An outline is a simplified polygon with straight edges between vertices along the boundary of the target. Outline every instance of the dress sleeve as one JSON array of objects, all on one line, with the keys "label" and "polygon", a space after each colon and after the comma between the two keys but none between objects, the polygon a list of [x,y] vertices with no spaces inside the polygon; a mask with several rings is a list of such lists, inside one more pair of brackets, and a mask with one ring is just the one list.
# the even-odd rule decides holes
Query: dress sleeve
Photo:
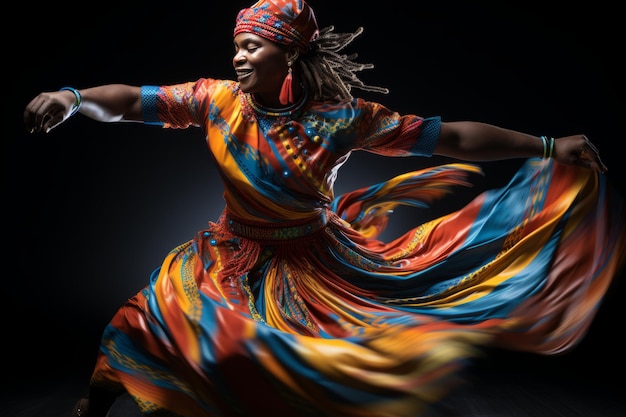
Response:
[{"label": "dress sleeve", "polygon": [[441,120],[439,116],[425,118],[415,115],[401,115],[377,103],[357,100],[356,104],[360,120],[357,124],[358,136],[357,148],[374,153],[387,156],[432,156],[440,132]]},{"label": "dress sleeve", "polygon": [[200,127],[204,122],[205,109],[210,100],[215,80],[209,79],[201,79],[197,81],[165,86],[154,86],[150,85],[142,86],[141,92],[142,98],[142,108],[144,123],[169,128],[186,128],[191,126]]}]

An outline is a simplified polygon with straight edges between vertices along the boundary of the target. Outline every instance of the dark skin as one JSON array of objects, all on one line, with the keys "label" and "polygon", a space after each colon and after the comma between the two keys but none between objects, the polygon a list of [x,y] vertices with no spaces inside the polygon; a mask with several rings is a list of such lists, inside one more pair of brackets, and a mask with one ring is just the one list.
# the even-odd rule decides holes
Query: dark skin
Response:
[{"label": "dark skin", "polygon": [[[434,154],[466,161],[489,161],[542,156],[543,144],[540,137],[484,123],[471,121],[442,122],[440,134]],[[279,45],[257,35],[249,33],[240,33],[234,39],[235,52],[233,63],[242,91],[254,94],[257,101],[267,107],[280,108],[279,95],[283,80],[288,70],[288,62],[294,62],[298,57],[298,50]],[[79,113],[101,122],[142,122],[141,99],[141,87],[121,84],[110,84],[80,90],[82,101]],[[75,97],[71,91],[42,92],[25,107],[24,122],[28,132],[48,132],[62,123],[70,116]],[[553,158],[561,163],[582,166],[603,173],[608,170],[600,158],[598,150],[583,133],[555,139]],[[302,94],[297,71],[293,70],[295,100]]]},{"label": "dark skin", "polygon": [[[434,154],[466,161],[488,161],[541,156],[544,152],[542,140],[536,136],[484,123],[471,121],[443,122]],[[254,94],[256,101],[265,106],[278,109],[282,107],[279,100],[281,86],[291,64],[299,57],[299,51],[295,48],[287,48],[252,33],[240,33],[234,39],[235,53],[233,57],[233,65],[242,91]],[[78,112],[92,119],[103,122],[142,122],[141,87],[121,84],[109,84],[80,90],[83,102]],[[41,92],[28,103],[24,111],[24,122],[27,130],[32,133],[42,132],[47,133],[70,118],[76,98],[71,91]],[[560,163],[585,167],[603,173],[607,171],[607,167],[601,161],[598,150],[582,133],[555,139],[553,158]],[[101,393],[92,396],[92,400],[82,399],[75,405],[73,416],[97,416],[105,414],[114,397]],[[303,93],[297,73],[294,69],[294,97],[296,101]]]},{"label": "dark skin", "polygon": [[[237,74],[237,79],[243,92],[254,94],[256,101],[270,108],[278,108],[282,107],[279,100],[279,95],[283,81],[288,72],[289,64],[294,62],[299,54],[297,48],[285,48],[256,35],[248,33],[240,33],[234,38],[235,54],[233,58],[233,66]],[[294,71],[293,90],[296,102],[303,92],[297,76]]]}]

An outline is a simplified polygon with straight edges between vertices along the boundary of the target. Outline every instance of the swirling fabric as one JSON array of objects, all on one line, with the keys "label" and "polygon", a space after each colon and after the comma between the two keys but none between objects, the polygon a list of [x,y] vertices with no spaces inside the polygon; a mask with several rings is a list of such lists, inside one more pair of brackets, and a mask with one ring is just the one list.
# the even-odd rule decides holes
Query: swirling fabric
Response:
[{"label": "swirling fabric", "polygon": [[201,79],[196,82],[164,87],[143,86],[143,105],[146,122],[171,128],[201,127],[223,180],[225,207],[223,214],[186,243],[173,249],[152,276],[148,285],[121,308],[105,330],[92,385],[114,390],[126,389],[146,414],[174,416],[418,416],[457,384],[459,372],[483,345],[544,354],[561,353],[576,345],[585,334],[604,295],[624,260],[624,202],[600,174],[548,160],[529,159],[504,187],[483,192],[464,207],[408,229],[399,237],[387,242],[377,239],[397,205],[424,206],[470,182],[481,170],[470,164],[451,164],[415,171],[337,197],[332,192],[339,168],[355,150],[396,157],[431,155],[439,131],[440,119],[402,116],[376,104],[358,99],[337,105],[311,102],[289,114],[276,115],[255,111],[249,98],[231,81]]}]

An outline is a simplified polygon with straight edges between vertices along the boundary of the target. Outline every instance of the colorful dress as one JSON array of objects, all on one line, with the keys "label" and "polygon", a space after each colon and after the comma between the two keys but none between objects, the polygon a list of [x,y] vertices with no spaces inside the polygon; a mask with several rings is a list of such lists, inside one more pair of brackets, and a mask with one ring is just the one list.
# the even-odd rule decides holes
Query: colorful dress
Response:
[{"label": "colorful dress", "polygon": [[164,87],[146,86],[142,89],[145,122],[171,128],[201,127],[223,182],[225,207],[222,215],[189,241],[171,251],[145,287],[119,310],[105,330],[91,385],[115,390],[126,389],[144,412],[172,416],[416,416],[447,393],[457,383],[457,374],[483,345],[544,354],[562,353],[582,339],[611,281],[623,263],[625,203],[599,174],[546,159],[529,159],[504,187],[485,191],[461,209],[430,220],[387,242],[378,239],[396,205],[426,206],[481,171],[472,164],[447,164],[401,175],[383,183],[335,196],[332,189],[338,170],[352,152],[360,150],[393,157],[431,156],[438,137],[441,119],[397,114],[378,104],[358,99],[340,103],[304,102],[280,113],[261,108],[232,81],[201,79],[196,82]]}]

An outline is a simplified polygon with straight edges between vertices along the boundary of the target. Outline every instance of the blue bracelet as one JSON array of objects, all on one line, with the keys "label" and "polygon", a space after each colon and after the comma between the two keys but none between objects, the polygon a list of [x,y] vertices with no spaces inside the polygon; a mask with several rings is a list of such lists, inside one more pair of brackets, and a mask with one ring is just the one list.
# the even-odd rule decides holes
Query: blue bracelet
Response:
[{"label": "blue bracelet", "polygon": [[58,90],[61,91],[71,91],[75,96],[75,102],[73,105],[72,110],[70,116],[73,116],[80,108],[82,104],[82,97],[79,91],[76,89],[72,87],[63,87]]}]

